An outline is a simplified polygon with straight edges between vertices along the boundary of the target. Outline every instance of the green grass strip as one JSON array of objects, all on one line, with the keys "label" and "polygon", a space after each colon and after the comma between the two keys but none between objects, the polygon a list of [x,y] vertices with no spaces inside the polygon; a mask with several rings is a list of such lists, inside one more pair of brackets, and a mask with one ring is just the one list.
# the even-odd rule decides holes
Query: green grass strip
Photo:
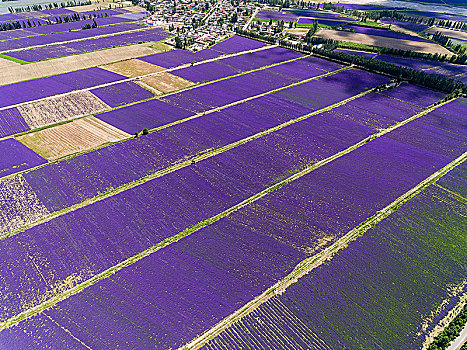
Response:
[{"label": "green grass strip", "polygon": [[1,58],[12,61],[18,63],[22,64],[26,64],[31,63],[20,59],[8,56],[4,54],[0,54],[0,58]]}]

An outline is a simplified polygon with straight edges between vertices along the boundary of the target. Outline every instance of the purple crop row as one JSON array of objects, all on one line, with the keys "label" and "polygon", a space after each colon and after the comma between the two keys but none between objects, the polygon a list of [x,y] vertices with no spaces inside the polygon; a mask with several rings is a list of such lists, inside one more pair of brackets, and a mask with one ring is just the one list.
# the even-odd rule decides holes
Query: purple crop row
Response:
[{"label": "purple crop row", "polygon": [[18,141],[13,139],[7,139],[0,142],[0,177],[2,177],[15,173],[43,164],[47,163],[47,160],[41,157]]},{"label": "purple crop row", "polygon": [[[315,116],[186,168],[159,178],[31,229],[6,241],[0,241],[0,251],[4,243],[10,255],[1,269],[5,269],[3,287],[6,294],[10,289],[18,291],[16,297],[24,302],[31,299],[31,291],[45,293],[49,288],[73,273],[82,274],[88,269],[95,272],[103,270],[153,244],[227,208],[306,166],[332,155],[370,135],[374,131],[364,125],[328,112]],[[212,141],[217,139],[219,145],[232,135],[243,137],[269,126],[278,125],[274,118],[284,121],[291,117],[272,108],[278,114],[266,115],[261,111],[255,111],[256,105],[242,106],[234,107],[226,113],[219,112],[214,116],[199,118],[198,129],[184,125],[175,130],[167,129],[151,136],[152,142],[141,138],[135,141],[143,140],[146,149],[156,142],[163,147],[156,150],[158,160],[165,154],[170,155],[175,153],[181,160],[186,154],[185,149],[191,149],[192,155],[205,148],[213,147]],[[57,164],[55,168],[41,169],[23,176],[44,203],[63,191],[65,186],[71,186],[75,194],[83,194],[84,183],[79,184],[75,181],[81,178],[80,174],[63,173],[62,169],[72,162],[88,179],[98,175],[97,167],[89,172],[86,168],[90,161],[80,158]],[[26,269],[19,280],[7,271],[15,271],[31,263],[13,255],[23,251],[10,248],[22,245],[34,237],[41,240],[37,247],[50,263],[39,273],[35,270]],[[123,176],[123,168],[134,172],[142,161],[151,164],[153,160],[146,156],[127,165],[111,163],[115,176]],[[13,296],[1,319],[9,317],[22,310]],[[33,180],[46,170],[44,178],[49,184],[40,184]],[[275,102],[279,106],[285,104],[275,98],[271,98],[266,101],[268,108]],[[41,275],[53,276],[46,284],[41,281]],[[120,241],[126,241],[125,246],[117,250]],[[266,284],[259,284],[264,289],[273,281],[268,280]],[[57,174],[66,178],[67,183],[59,180]],[[117,154],[121,157],[126,153],[121,148]],[[46,186],[51,193],[47,195],[43,192]],[[64,263],[60,266],[55,266],[58,259]],[[111,239],[112,234],[118,234],[118,239]],[[76,248],[61,249],[62,245]],[[66,233],[74,231],[73,238]],[[109,187],[117,184],[102,184]],[[101,161],[109,158],[103,155]],[[127,227],[123,231],[117,227]]]},{"label": "purple crop row", "polygon": [[124,82],[108,86],[90,90],[91,92],[108,105],[112,107],[116,107],[150,98],[155,97],[152,93],[136,84],[132,82]]},{"label": "purple crop row", "polygon": [[391,38],[423,42],[431,42],[419,37],[403,34],[386,29],[381,29],[375,28],[365,27],[354,25],[346,25],[345,27],[355,30],[356,33],[361,33],[365,34]]},{"label": "purple crop row", "polygon": [[291,50],[278,47],[274,48],[268,49],[227,58],[198,65],[180,69],[171,72],[171,73],[188,80],[199,83],[216,80],[222,78],[238,74],[242,72],[258,68],[301,57],[303,55]]},{"label": "purple crop row", "polygon": [[[123,31],[145,28],[143,25],[132,23],[127,23],[125,24],[118,24],[84,30],[74,31],[70,32],[66,31],[59,33],[55,31],[55,25],[37,27],[37,31],[35,31],[28,29],[27,33],[48,34],[48,35],[39,35],[9,40],[0,42],[0,50],[2,51],[20,49],[38,45],[44,45],[85,38],[89,38],[100,35],[119,33]],[[76,26],[79,28],[86,23],[92,24],[92,20],[88,20],[84,21],[74,22],[57,25],[62,27],[58,31],[64,30],[66,25],[71,27]],[[111,17],[106,22],[120,23],[118,22],[125,22],[128,20]],[[17,54],[17,52],[13,52],[9,54]],[[47,33],[56,33],[54,34],[49,34]]]},{"label": "purple crop row", "polygon": [[[102,281],[80,293],[65,300],[47,311],[54,320],[91,348],[118,348],[130,344],[131,348],[177,348],[212,326],[283,277],[305,256],[321,250],[450,161],[451,159],[408,145],[394,137],[383,136],[275,191],[219,221],[160,251],[114,274],[111,279]],[[47,284],[54,285],[73,273],[86,275],[86,271],[96,272],[188,226],[233,204],[311,162],[354,142],[359,138],[355,132],[362,128],[358,124],[332,120],[325,118],[313,118],[285,129],[283,134],[272,134],[269,139],[255,141],[71,213],[10,238],[5,254],[14,254],[6,259],[3,288],[15,290],[17,299],[24,301],[48,289],[41,276],[50,276]],[[28,342],[28,336],[38,339],[47,338],[40,330],[30,328],[30,321],[23,321],[19,326],[0,333],[1,344],[8,344],[8,349],[19,341]],[[49,264],[42,264],[40,274],[34,268],[26,268],[32,261],[15,257],[24,243],[35,238],[35,248]],[[21,311],[20,305],[10,298],[6,314]],[[413,126],[413,132],[426,137],[426,142],[431,142],[431,135]],[[31,323],[48,316],[41,314],[32,318]]]},{"label": "purple crop row", "polygon": [[392,18],[384,18],[379,20],[382,21],[380,22],[387,24],[393,24],[405,29],[407,29],[416,32],[421,32],[426,29],[431,27],[425,24],[409,22],[400,20],[396,20]]},{"label": "purple crop row", "polygon": [[[7,55],[24,61],[31,62],[60,57],[119,46],[138,43],[144,41],[158,41],[168,37],[168,33],[159,28],[151,29],[119,34],[97,38],[92,38],[80,41],[28,49],[25,50],[9,52]],[[114,33],[123,30],[129,29],[129,26],[141,27],[139,24],[120,24],[97,28],[101,30],[102,34],[106,32]],[[69,32],[70,34],[77,33],[82,33],[81,32]]]},{"label": "purple crop row", "polygon": [[234,36],[226,40],[213,46],[209,49],[202,50],[194,53],[192,52],[181,50],[174,50],[156,54],[140,57],[139,59],[152,64],[166,68],[170,68],[189,63],[196,62],[218,57],[224,54],[229,54],[261,48],[267,44],[254,40],[238,36]]},{"label": "purple crop row", "polygon": [[467,197],[467,163],[464,162],[439,180],[438,184],[449,190],[461,195],[465,198]]},{"label": "purple crop row", "polygon": [[[328,263],[320,266],[289,287],[285,293],[270,300],[209,343],[204,349],[238,349],[249,343],[261,344],[255,349],[284,348],[288,348],[295,344],[294,349],[420,349],[427,334],[455,304],[456,299],[449,295],[450,286],[461,283],[467,272],[464,262],[467,258],[467,248],[461,239],[465,221],[462,216],[466,209],[465,202],[435,187],[429,187],[386,219],[343,250]],[[437,309],[445,299],[451,300],[437,314]]]},{"label": "purple crop row", "polygon": [[71,72],[48,77],[25,81],[0,87],[0,107],[3,107],[16,104],[64,93],[80,89],[92,87],[98,85],[125,79],[127,78],[121,75],[96,67],[94,67]]}]

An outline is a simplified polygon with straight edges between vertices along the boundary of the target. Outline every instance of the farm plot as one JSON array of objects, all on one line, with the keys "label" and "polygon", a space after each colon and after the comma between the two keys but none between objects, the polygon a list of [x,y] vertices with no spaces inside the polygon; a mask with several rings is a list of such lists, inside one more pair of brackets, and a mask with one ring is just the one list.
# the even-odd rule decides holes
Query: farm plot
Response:
[{"label": "farm plot", "polygon": [[82,116],[94,114],[111,108],[103,102],[89,91],[81,91],[71,94],[24,104],[18,107],[18,110],[21,114],[30,128],[36,128],[61,122]]},{"label": "farm plot", "polygon": [[203,61],[209,59],[218,57],[225,54],[230,54],[257,49],[267,46],[264,43],[254,40],[238,36],[234,36],[226,40],[213,46],[209,49],[202,50],[195,53],[178,49],[139,58],[139,59],[152,64],[166,68],[171,68],[190,63]]},{"label": "farm plot", "polygon": [[336,25],[344,26],[348,22],[335,19],[312,18],[311,18],[300,17],[297,23],[299,24],[306,25],[315,24],[313,23],[318,22],[318,24],[330,26],[338,26]]},{"label": "farm plot", "polygon": [[[177,243],[152,254],[78,294],[63,301],[47,311],[61,325],[93,349],[105,346],[117,348],[131,341],[132,347],[177,348],[212,326],[289,272],[300,258],[322,249],[431,174],[451,160],[445,157],[431,157],[423,150],[408,149],[402,144],[383,136],[275,191]],[[187,225],[187,220],[197,220],[211,210],[219,210],[238,200],[237,190],[246,195],[264,185],[263,173],[273,178],[279,173],[287,174],[286,157],[264,157],[270,150],[260,146],[261,156],[251,157],[252,153],[238,150],[179,171],[170,182],[163,177],[164,185],[153,181],[73,213],[73,219],[58,218],[53,229],[48,222],[41,232],[44,242],[60,245],[45,249],[55,255],[64,239],[44,238],[45,233],[69,238],[66,226],[73,222],[74,237],[81,237],[83,244],[73,245],[84,252],[61,256],[60,260],[68,262],[67,267],[58,266],[47,282],[54,284],[54,279],[71,273],[68,267],[80,265],[86,271],[102,262],[121,261],[122,249],[142,249],[141,241],[148,243],[148,237],[161,239],[171,230],[180,230],[178,225]],[[17,330],[27,330],[29,321],[24,321],[15,328],[2,332],[3,342],[16,341]],[[238,244],[238,237],[256,237],[253,251],[239,249],[249,244]],[[108,239],[109,232],[118,232],[119,239],[129,243],[124,247]],[[110,318],[113,330],[119,329],[119,338],[96,324],[108,324]],[[202,201],[203,207],[189,204],[193,196],[211,199]],[[117,227],[134,227],[138,221],[138,235]],[[29,300],[27,287],[19,292],[21,300]],[[127,213],[121,213],[127,202],[130,195],[132,205]],[[26,280],[31,284],[41,276],[30,275]],[[144,212],[149,209],[152,213],[157,206],[158,218]],[[171,201],[173,189],[179,194],[176,202]],[[16,303],[12,303],[11,312],[18,312]],[[37,237],[32,228],[24,233]],[[141,215],[145,217],[144,226],[137,218]],[[208,162],[218,170],[213,175]],[[15,280],[9,280],[9,288],[14,288]],[[194,294],[189,286],[200,286]],[[46,317],[39,313],[32,321]],[[44,283],[36,282],[35,287],[43,288]],[[165,229],[156,229],[163,221]],[[418,169],[409,173],[414,163]],[[15,265],[15,258],[5,260]],[[41,272],[50,277],[46,267]],[[57,261],[52,255],[47,261]],[[10,239],[16,240],[22,237],[17,235]],[[381,176],[375,179],[374,170]],[[239,171],[235,164],[243,164]],[[259,255],[264,260],[256,262]],[[374,171],[368,171],[370,163]],[[14,265],[7,268],[14,271]],[[251,151],[258,153],[254,146]]]},{"label": "farm plot", "polygon": [[439,32],[448,37],[451,38],[467,42],[467,33],[463,32],[464,31],[453,30],[442,28],[437,27],[433,27],[428,30],[427,29],[427,33],[433,34],[437,32]]},{"label": "farm plot", "polygon": [[75,153],[94,148],[109,142],[114,142],[131,136],[93,117],[86,117],[72,122],[45,129],[35,132],[26,134],[16,138],[21,142],[45,158],[53,160]]},{"label": "farm plot", "polygon": [[259,11],[255,18],[263,20],[283,21],[286,22],[295,22],[298,20],[298,16],[290,13],[284,12],[280,12],[268,10],[262,10],[260,11]]},{"label": "farm plot", "polygon": [[7,139],[0,142],[0,147],[1,151],[0,158],[0,177],[3,177],[7,175],[25,170],[38,165],[45,164],[47,161],[17,141],[13,139]]},{"label": "farm plot", "polygon": [[[357,142],[371,134],[372,130],[354,122],[336,119],[324,114],[295,124],[268,136],[243,145],[191,166],[166,175],[91,205],[57,218],[50,222],[35,227],[0,242],[0,249],[17,244],[21,246],[32,238],[40,236],[41,242],[36,253],[48,261],[38,275],[36,270],[23,276],[36,292],[40,289],[46,294],[54,293],[48,286],[61,285],[61,278],[66,279],[68,275],[81,275],[87,271],[100,271],[142,250],[168,236],[173,235],[199,222],[268,187],[278,179],[288,176]],[[29,286],[18,286],[13,277],[5,288],[19,290],[18,296],[25,304],[35,303]],[[54,256],[59,252],[63,261],[67,261],[67,267],[60,271],[55,271]],[[116,250],[119,241],[107,242],[110,232],[119,232],[119,239],[128,243]],[[71,229],[74,233],[75,251],[70,247],[65,254],[61,246],[69,246],[67,236]],[[11,298],[11,307],[1,318],[10,317],[12,312],[21,312]],[[14,258],[15,250],[7,260],[12,262],[6,268],[13,270],[20,259]],[[50,276],[46,285],[39,281],[41,275]],[[113,225],[122,225],[131,229],[123,231]],[[135,235],[131,227],[138,227],[139,233]],[[53,180],[53,185],[62,188],[60,184]],[[208,195],[208,202],[201,199]],[[156,216],[147,213],[158,212]],[[175,202],[168,198],[178,198]],[[56,240],[57,234],[63,238]]]},{"label": "farm plot", "polygon": [[363,58],[369,59],[376,56],[376,54],[374,53],[361,51],[342,49],[336,49],[335,51],[339,52],[343,52],[349,54],[360,56],[365,57]]},{"label": "farm plot", "polygon": [[28,125],[16,107],[7,109],[0,110],[0,137],[3,137],[19,133],[26,131],[30,129]]},{"label": "farm plot", "polygon": [[435,91],[409,84],[403,83],[399,88],[395,89],[391,89],[382,91],[381,94],[407,102],[412,103],[418,105],[422,107],[427,107],[435,102],[439,101],[445,96],[443,93]]},{"label": "farm plot", "polygon": [[400,33],[385,29],[365,27],[354,25],[348,25],[345,27],[353,30],[357,33],[367,34],[367,35],[384,37],[396,39],[409,40],[411,41],[430,42],[427,40],[419,37],[406,35]]},{"label": "farm plot", "polygon": [[164,68],[136,59],[131,59],[108,64],[100,67],[101,68],[130,78],[157,72],[164,70]]},{"label": "farm plot", "polygon": [[[313,349],[334,349],[342,347],[358,349],[420,349],[426,336],[456,303],[467,273],[464,262],[467,257],[465,239],[466,223],[462,216],[467,209],[466,202],[431,185],[393,214],[338,253],[331,261],[316,268],[287,289],[282,295],[274,297],[209,343],[204,349],[233,348],[252,348],[252,343],[259,345],[255,348],[267,349],[269,344],[279,342],[286,348],[309,349],[309,345],[300,340],[313,338]],[[281,325],[272,329],[269,324],[276,324],[276,319]]]},{"label": "farm plot", "polygon": [[118,61],[125,60],[158,52],[158,50],[151,48],[149,43],[144,43],[127,46],[113,48],[86,53],[75,56],[68,56],[47,61],[41,61],[24,65],[17,65],[8,69],[0,69],[0,84],[11,84],[19,81],[35,79],[49,75],[52,70],[57,74],[61,74],[78,70],[86,69]]},{"label": "farm plot", "polygon": [[[40,26],[35,29],[37,33],[36,35],[26,37],[3,41],[0,41],[0,51],[4,51],[20,49],[25,49],[29,47],[36,46],[54,44],[72,40],[87,38],[91,38],[95,36],[113,34],[132,30],[145,28],[143,25],[131,23],[107,26],[89,29],[84,31],[67,31],[80,28],[87,23],[92,25],[94,21],[90,20],[85,21],[78,21],[61,24]],[[27,31],[32,33],[34,30],[32,28]],[[120,22],[117,18],[114,22]],[[48,35],[38,35],[37,34],[47,34]],[[125,22],[125,20],[120,20],[121,22]],[[65,26],[70,28],[65,29]],[[78,28],[73,28],[74,25]]]},{"label": "farm plot", "polygon": [[383,47],[386,47],[405,50],[411,50],[413,51],[436,54],[435,53],[451,56],[451,52],[439,45],[431,42],[426,42],[415,40],[398,39],[390,37],[386,37],[375,35],[371,35],[363,33],[356,33],[333,30],[323,29],[318,32],[315,35],[322,38],[353,42],[358,43]]},{"label": "farm plot", "polygon": [[4,107],[22,103],[72,91],[82,89],[123,79],[125,77],[96,67],[85,69],[38,79],[30,80],[8,85],[0,86],[0,107]]},{"label": "farm plot", "polygon": [[223,59],[194,66],[179,69],[171,72],[187,80],[200,83],[219,79],[262,67],[271,65],[290,60],[297,59],[305,56],[294,51],[278,47],[245,54]]},{"label": "farm plot", "polygon": [[429,26],[425,24],[420,23],[416,23],[399,20],[396,20],[392,18],[383,18],[379,20],[384,24],[388,24],[395,25],[402,28],[412,31],[417,32],[421,32],[429,28]]},{"label": "farm plot", "polygon": [[77,54],[104,49],[116,46],[121,46],[135,44],[139,42],[150,41],[158,41],[168,37],[167,33],[159,28],[143,30],[133,32],[118,34],[96,38],[91,38],[86,40],[71,42],[69,43],[45,46],[18,51],[13,51],[8,53],[8,56],[16,58],[28,62],[32,62],[60,57],[70,55]]},{"label": "farm plot", "polygon": [[123,82],[115,84],[90,90],[90,92],[96,96],[102,101],[111,107],[116,107],[136,102],[154,97],[152,93],[133,82]]},{"label": "farm plot", "polygon": [[194,85],[194,83],[167,72],[163,72],[156,75],[140,78],[138,82],[142,83],[142,87],[148,86],[152,88],[161,93],[167,93],[183,89],[188,87]]}]

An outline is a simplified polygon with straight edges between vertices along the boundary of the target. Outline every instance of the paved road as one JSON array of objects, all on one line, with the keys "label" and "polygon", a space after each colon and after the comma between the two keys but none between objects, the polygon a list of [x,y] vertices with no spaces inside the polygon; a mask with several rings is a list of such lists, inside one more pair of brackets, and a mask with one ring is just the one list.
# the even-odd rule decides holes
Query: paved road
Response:
[{"label": "paved road", "polygon": [[463,329],[461,333],[450,345],[446,350],[459,350],[462,346],[463,344],[467,342],[467,324],[466,324]]}]

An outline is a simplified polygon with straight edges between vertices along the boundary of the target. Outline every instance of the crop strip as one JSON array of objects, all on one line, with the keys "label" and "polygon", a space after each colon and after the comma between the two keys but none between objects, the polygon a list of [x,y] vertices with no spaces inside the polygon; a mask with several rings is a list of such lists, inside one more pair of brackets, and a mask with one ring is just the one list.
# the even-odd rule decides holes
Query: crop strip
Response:
[{"label": "crop strip", "polygon": [[[406,120],[376,134],[370,136],[340,152],[318,162],[248,198],[214,216],[189,227],[177,234],[167,238],[139,253],[97,274],[91,278],[50,299],[0,323],[0,331],[11,327],[55,305],[71,296],[76,294],[106,278],[169,245],[207,226],[252,203],[313,171],[383,135],[388,133],[407,123]],[[251,301],[241,309],[225,319],[188,345],[189,348],[198,348],[215,335],[243,316],[255,309],[274,293],[281,293],[292,283],[332,256],[336,252],[344,247],[351,241],[362,234],[369,228],[389,215],[401,205],[420,191],[459,164],[467,158],[467,151],[464,154],[414,187],[389,205],[351,231],[345,236],[322,252],[299,263],[292,273]],[[427,113],[429,110],[420,113],[409,119],[413,120]],[[435,110],[440,105],[429,108]],[[204,160],[204,154],[199,157]]]},{"label": "crop strip", "polygon": [[233,324],[262,305],[262,304],[275,295],[282,294],[291,285],[320,265],[329,260],[339,251],[347,247],[349,243],[355,240],[371,228],[394,212],[401,206],[423,190],[425,188],[431,185],[454,168],[467,160],[467,151],[447,165],[434,173],[371,217],[357,226],[333,244],[321,252],[300,262],[291,273],[268,289],[260,295],[246,304],[240,309],[230,315],[206,332],[179,349],[199,349],[209,341]]}]

